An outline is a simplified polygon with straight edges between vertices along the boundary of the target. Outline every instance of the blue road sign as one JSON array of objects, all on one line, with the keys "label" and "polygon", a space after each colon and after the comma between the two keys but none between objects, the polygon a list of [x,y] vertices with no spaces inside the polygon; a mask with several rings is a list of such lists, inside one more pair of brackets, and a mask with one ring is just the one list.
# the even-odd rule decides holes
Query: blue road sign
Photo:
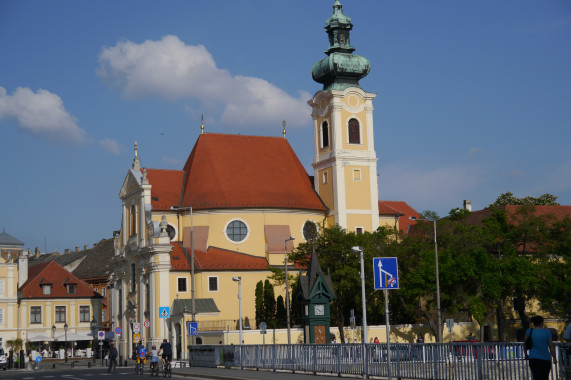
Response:
[{"label": "blue road sign", "polygon": [[170,307],[159,307],[158,310],[159,314],[159,318],[170,318]]},{"label": "blue road sign", "polygon": [[396,257],[390,257],[386,258],[373,258],[374,274],[374,286],[375,290],[386,289],[399,289],[398,272],[398,266]]},{"label": "blue road sign", "polygon": [[42,361],[42,357],[39,355],[38,355],[35,360],[38,364],[39,363]]},{"label": "blue road sign", "polygon": [[197,322],[188,322],[187,326],[188,328],[188,335],[190,336],[194,335],[198,335],[198,326]]}]

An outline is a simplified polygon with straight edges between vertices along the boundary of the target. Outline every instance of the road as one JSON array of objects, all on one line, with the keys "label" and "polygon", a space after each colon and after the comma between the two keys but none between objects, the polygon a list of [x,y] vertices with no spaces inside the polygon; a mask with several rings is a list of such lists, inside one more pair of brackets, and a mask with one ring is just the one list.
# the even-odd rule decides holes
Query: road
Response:
[{"label": "road", "polygon": [[[140,377],[142,379],[148,379],[149,375],[146,373],[141,376],[135,375],[133,367],[121,367],[116,369],[116,374],[108,374],[106,369],[100,368],[88,368],[46,369],[42,369],[38,371],[20,370],[14,370],[0,371],[0,379],[5,380],[17,379],[24,380],[47,380],[51,379],[80,380],[93,380],[101,378],[110,379],[125,379]],[[202,378],[192,377],[182,377],[173,375],[172,378],[178,378],[193,379],[197,380]],[[164,378],[161,376],[156,379]]]}]

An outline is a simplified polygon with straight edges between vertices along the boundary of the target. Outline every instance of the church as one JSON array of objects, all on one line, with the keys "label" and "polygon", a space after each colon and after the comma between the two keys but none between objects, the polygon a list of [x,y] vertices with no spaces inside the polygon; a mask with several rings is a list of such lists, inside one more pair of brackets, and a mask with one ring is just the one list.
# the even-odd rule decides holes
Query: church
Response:
[{"label": "church", "polygon": [[[142,150],[135,144],[134,159],[121,188],[122,214],[121,228],[115,239],[114,272],[111,279],[113,326],[122,328],[118,346],[123,356],[131,354],[134,341],[141,339],[145,345],[158,344],[166,337],[173,343],[174,357],[184,357],[187,344],[240,344],[229,332],[237,329],[238,311],[241,307],[245,331],[256,328],[254,295],[256,284],[270,277],[272,268],[299,270],[293,262],[287,262],[286,255],[298,244],[307,240],[307,231],[324,226],[340,225],[350,232],[374,231],[380,226],[399,227],[399,217],[407,214],[378,200],[377,158],[374,143],[373,101],[376,95],[361,88],[359,81],[369,73],[370,63],[365,57],[356,55],[350,43],[351,19],[343,13],[341,2],[336,0],[325,27],[329,43],[325,58],[315,63],[311,71],[313,79],[324,86],[308,102],[312,109],[314,149],[313,173],[308,174],[285,137],[269,137],[204,133],[204,126],[182,170],[153,169],[144,167]],[[247,337],[249,342],[262,343],[260,333]],[[284,336],[274,333],[273,342],[286,344]],[[292,343],[301,343],[303,333],[293,335]],[[238,299],[238,278],[241,286],[241,306]],[[285,294],[285,289],[277,287],[276,294]]]}]

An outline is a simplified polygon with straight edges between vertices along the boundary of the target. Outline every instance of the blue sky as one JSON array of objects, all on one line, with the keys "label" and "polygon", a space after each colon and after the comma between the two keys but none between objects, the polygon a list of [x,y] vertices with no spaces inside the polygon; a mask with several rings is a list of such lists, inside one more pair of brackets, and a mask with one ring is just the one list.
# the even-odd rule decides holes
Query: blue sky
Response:
[{"label": "blue sky", "polygon": [[[25,243],[25,247],[53,251],[96,243],[120,228],[121,217],[118,193],[133,158],[133,143],[137,139],[142,167],[181,169],[200,132],[200,115],[204,113],[206,132],[281,136],[281,120],[287,120],[287,138],[310,174],[313,152],[310,110],[305,102],[321,87],[311,79],[311,66],[323,56],[328,44],[323,25],[332,12],[333,0],[245,1],[53,1],[0,0],[0,146],[2,157],[2,185],[0,189],[0,227]],[[507,190],[518,196],[556,194],[561,204],[571,204],[571,1],[563,0],[444,1],[342,0],[345,14],[352,18],[351,45],[371,62],[371,73],[359,83],[366,91],[378,93],[374,103],[375,140],[380,180],[380,199],[405,201],[419,211],[434,210],[443,216],[469,198],[475,210],[484,208]]]}]

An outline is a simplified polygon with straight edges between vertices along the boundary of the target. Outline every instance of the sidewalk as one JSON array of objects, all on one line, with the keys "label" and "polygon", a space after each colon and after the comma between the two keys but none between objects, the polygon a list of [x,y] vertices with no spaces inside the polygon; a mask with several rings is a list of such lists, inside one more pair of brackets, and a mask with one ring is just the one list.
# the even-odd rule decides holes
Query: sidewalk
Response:
[{"label": "sidewalk", "polygon": [[[304,373],[300,373],[264,371],[258,371],[246,369],[241,370],[237,369],[198,367],[187,367],[185,368],[173,368],[172,373],[174,375],[191,377],[192,376],[208,379],[227,380],[249,380],[253,379],[268,380],[268,379],[275,380],[315,380],[319,378],[325,380],[329,377],[339,378],[337,374],[318,374],[316,375]],[[362,378],[362,376],[341,376],[347,378]]]}]

